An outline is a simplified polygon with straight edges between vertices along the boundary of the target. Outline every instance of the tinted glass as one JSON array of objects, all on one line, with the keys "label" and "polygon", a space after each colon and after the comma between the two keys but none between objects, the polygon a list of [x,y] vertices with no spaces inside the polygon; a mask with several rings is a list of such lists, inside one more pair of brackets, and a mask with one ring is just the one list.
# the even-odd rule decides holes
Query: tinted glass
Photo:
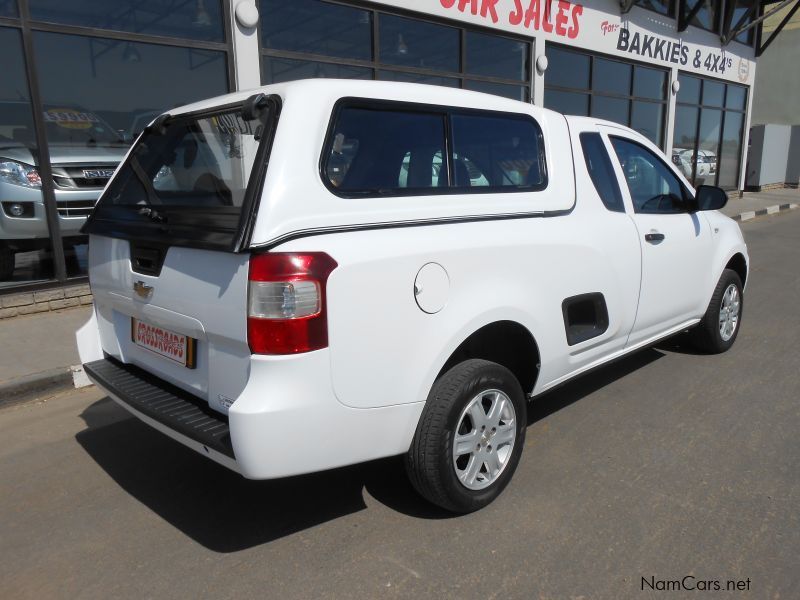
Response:
[{"label": "tinted glass", "polygon": [[276,83],[293,80],[313,78],[372,79],[372,69],[363,67],[357,67],[333,63],[328,63],[271,57],[266,57],[263,62],[263,80],[265,84]]},{"label": "tinted glass", "polygon": [[611,137],[612,143],[626,179],[635,211],[641,213],[662,213],[666,214],[686,212],[688,207],[684,199],[683,191],[680,181],[661,159],[644,147],[622,138]]},{"label": "tinted glass", "polygon": [[714,184],[716,177],[722,121],[722,111],[713,109],[702,108],[701,113],[697,157],[697,166],[695,174],[695,184]]},{"label": "tinted glass", "polygon": [[[175,106],[226,93],[228,89],[225,56],[223,52],[183,48],[152,44],[42,32],[34,32],[34,39],[41,93],[45,105],[58,109],[88,111],[101,119],[126,139],[139,132],[159,113]],[[83,145],[82,150],[87,152],[86,161],[100,160],[95,151]],[[123,150],[103,156],[104,161],[117,162]]]},{"label": "tinted glass", "polygon": [[459,79],[443,77],[396,71],[382,70],[378,71],[379,80],[419,83],[459,88]]},{"label": "tinted glass", "polygon": [[630,100],[622,99],[597,95],[593,95],[591,103],[591,116],[616,122],[624,125],[628,124]]},{"label": "tinted glass", "polygon": [[603,91],[623,95],[630,95],[631,87],[631,65],[616,61],[599,58],[595,58],[593,67],[592,80],[592,87],[593,91]]},{"label": "tinted glass", "polygon": [[529,90],[528,86],[519,86],[470,80],[464,80],[464,89],[467,89],[505,97],[526,102],[529,97]]},{"label": "tinted glass", "polygon": [[[733,15],[730,26],[735,27],[748,11],[753,2],[746,0],[731,0],[734,4]],[[740,42],[746,44],[750,44],[752,41],[752,35],[753,31],[752,29],[738,35],[735,39]],[[741,24],[744,25],[752,22],[752,14]]]},{"label": "tinted glass", "polygon": [[446,177],[439,177],[445,145],[444,115],[391,110],[380,110],[351,107],[345,107],[339,113],[326,153],[325,173],[330,184],[343,192],[370,196],[395,193],[406,188],[429,188],[448,185]]},{"label": "tinted glass", "polygon": [[546,51],[548,59],[548,66],[545,76],[546,85],[583,89],[590,89],[590,57],[587,55],[549,46]]},{"label": "tinted glass", "polygon": [[746,88],[733,85],[727,85],[726,106],[728,108],[739,110],[745,110],[746,102]]},{"label": "tinted glass", "polygon": [[676,109],[672,156],[673,163],[689,181],[693,181],[695,164],[694,150],[696,143],[699,109],[695,107],[678,105]]},{"label": "tinted glass", "polygon": [[705,79],[703,83],[702,105],[719,106],[723,106],[723,99],[725,88],[725,84]]},{"label": "tinted glass", "polygon": [[620,212],[625,212],[624,206],[616,175],[600,134],[596,133],[581,133],[580,138],[587,169],[597,192],[605,206],[611,211]]},{"label": "tinted glass", "polygon": [[[65,194],[60,207],[71,216],[88,214],[112,171],[125,154],[129,144],[155,116],[169,108],[228,92],[225,52],[34,31],[33,36],[41,94],[45,109],[46,131],[58,194]],[[81,257],[87,249],[82,241],[69,246]],[[85,273],[86,263],[79,260],[74,262]],[[76,195],[82,199],[82,205],[75,200]]]},{"label": "tinted glass", "polygon": [[167,121],[162,132],[145,132],[96,207],[90,230],[95,233],[106,231],[111,223],[115,230],[127,230],[137,237],[140,230],[147,236],[179,245],[191,245],[191,241],[200,241],[230,250],[237,231],[246,189],[259,144],[257,132],[262,125],[271,127],[269,110],[261,120],[244,121],[238,109],[203,117],[181,116]]},{"label": "tinted glass", "polygon": [[698,104],[700,101],[700,97],[701,79],[680,74],[678,80],[680,85],[677,100],[681,102]]},{"label": "tinted glass", "polygon": [[685,11],[688,16],[698,2],[702,5],[694,18],[692,19],[691,24],[702,28],[714,31],[717,27],[717,13],[716,9],[718,4],[713,0],[687,0]]},{"label": "tinted glass", "polygon": [[588,116],[589,112],[589,95],[584,93],[567,92],[545,88],[544,101],[544,107],[569,115]]},{"label": "tinted glass", "polygon": [[467,74],[479,75],[525,81],[529,80],[529,64],[530,44],[502,37],[469,31],[465,32],[466,53],[466,62],[464,69]]},{"label": "tinted glass", "polygon": [[428,69],[458,72],[460,67],[459,33],[457,29],[421,21],[388,15],[381,15],[379,19],[380,41],[379,62],[387,64],[411,66]]},{"label": "tinted glass", "polygon": [[0,17],[17,17],[19,13],[18,14],[18,10],[16,0],[0,0]]},{"label": "tinted glass", "polygon": [[741,155],[744,114],[735,112],[726,112],[724,118],[724,124],[722,140],[719,156],[719,177],[717,185],[724,188],[736,188],[738,184],[739,167]]},{"label": "tinted glass", "polygon": [[670,0],[636,0],[636,5],[649,10],[652,10],[661,14],[666,15],[670,13]]},{"label": "tinted glass", "polygon": [[371,42],[372,38],[371,14],[367,11],[335,4],[331,4],[317,0],[260,0],[261,41],[264,47],[355,59],[368,60],[372,58]]},{"label": "tinted glass", "polygon": [[542,188],[545,183],[544,159],[539,127],[530,118],[511,118],[500,116],[457,115],[452,115],[453,157],[453,177],[455,187],[477,187]]},{"label": "tinted glass", "polygon": [[[30,99],[22,54],[22,42],[20,30],[0,26],[0,52],[4,58],[0,83],[0,288],[26,281],[49,279],[55,274],[50,257],[49,231],[45,214],[38,163],[38,154]],[[65,228],[65,233],[78,233]],[[47,256],[38,250],[48,251]],[[85,263],[85,253],[81,257]]]},{"label": "tinted glass", "polygon": [[667,73],[661,70],[638,66],[634,66],[634,76],[633,95],[642,98],[649,98],[659,100],[663,100],[666,95],[666,89]]},{"label": "tinted glass", "polygon": [[636,130],[658,146],[662,146],[662,139],[664,108],[664,104],[650,102],[638,101],[633,101],[630,125],[632,129]]},{"label": "tinted glass", "polygon": [[128,0],[70,0],[66,3],[62,0],[28,0],[32,19],[63,24],[155,35],[204,40],[225,41],[222,5],[221,0],[202,0],[191,2],[132,2]]}]

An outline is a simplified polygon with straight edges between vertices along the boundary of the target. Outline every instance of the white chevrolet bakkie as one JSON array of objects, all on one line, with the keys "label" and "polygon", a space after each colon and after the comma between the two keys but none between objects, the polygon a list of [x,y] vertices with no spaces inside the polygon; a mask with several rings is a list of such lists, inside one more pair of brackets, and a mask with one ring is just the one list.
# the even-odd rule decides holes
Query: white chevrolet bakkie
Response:
[{"label": "white chevrolet bakkie", "polygon": [[468,91],[405,83],[309,80],[236,93],[170,111],[147,126],[107,186],[84,231],[90,235],[89,270],[95,305],[92,318],[76,335],[87,376],[122,406],[163,433],[249,478],[268,480],[403,454],[412,484],[425,498],[452,511],[469,512],[490,503],[511,479],[524,445],[527,401],[589,370],[684,330],[704,352],[723,352],[734,343],[740,324],[749,257],[738,225],[717,211],[728,198],[716,187],[693,188],[657,147],[631,129],[594,119],[569,117],[524,103]]}]

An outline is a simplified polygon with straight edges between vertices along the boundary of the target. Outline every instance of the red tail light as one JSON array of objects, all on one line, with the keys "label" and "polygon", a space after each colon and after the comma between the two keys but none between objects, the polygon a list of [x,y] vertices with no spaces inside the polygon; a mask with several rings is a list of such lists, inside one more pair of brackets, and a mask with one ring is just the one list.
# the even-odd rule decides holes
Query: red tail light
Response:
[{"label": "red tail light", "polygon": [[328,347],[328,336],[326,295],[326,285],[328,277],[338,264],[326,253],[265,253],[251,255],[249,266],[248,321],[248,341],[251,352],[255,354],[292,354],[306,352]]}]

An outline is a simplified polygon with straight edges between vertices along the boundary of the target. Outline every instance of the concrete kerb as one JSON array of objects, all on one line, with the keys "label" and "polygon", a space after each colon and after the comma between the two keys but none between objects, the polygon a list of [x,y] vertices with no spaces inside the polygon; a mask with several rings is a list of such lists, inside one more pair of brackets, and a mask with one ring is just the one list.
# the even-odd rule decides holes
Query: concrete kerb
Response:
[{"label": "concrete kerb", "polygon": [[732,217],[734,220],[742,222],[761,216],[778,213],[779,212],[796,209],[798,205],[794,203],[786,203],[782,204],[769,206],[761,209],[742,212]]},{"label": "concrete kerb", "polygon": [[75,387],[73,369],[69,367],[60,367],[41,372],[19,377],[0,383],[0,408],[30,400],[47,395],[51,395],[57,392]]}]

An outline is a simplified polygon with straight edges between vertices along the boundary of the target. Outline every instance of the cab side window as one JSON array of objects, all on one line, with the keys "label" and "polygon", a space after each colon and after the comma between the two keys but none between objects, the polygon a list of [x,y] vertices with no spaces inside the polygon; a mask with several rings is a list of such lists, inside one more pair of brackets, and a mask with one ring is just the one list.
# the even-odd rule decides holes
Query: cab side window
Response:
[{"label": "cab side window", "polygon": [[606,208],[611,211],[624,213],[625,210],[618,181],[609,156],[600,134],[595,132],[585,132],[580,134],[580,140],[587,169],[597,192]]},{"label": "cab side window", "polygon": [[625,177],[631,196],[635,212],[640,213],[671,214],[689,212],[691,202],[680,181],[671,169],[655,154],[643,146],[628,139],[611,136],[611,141]]}]

